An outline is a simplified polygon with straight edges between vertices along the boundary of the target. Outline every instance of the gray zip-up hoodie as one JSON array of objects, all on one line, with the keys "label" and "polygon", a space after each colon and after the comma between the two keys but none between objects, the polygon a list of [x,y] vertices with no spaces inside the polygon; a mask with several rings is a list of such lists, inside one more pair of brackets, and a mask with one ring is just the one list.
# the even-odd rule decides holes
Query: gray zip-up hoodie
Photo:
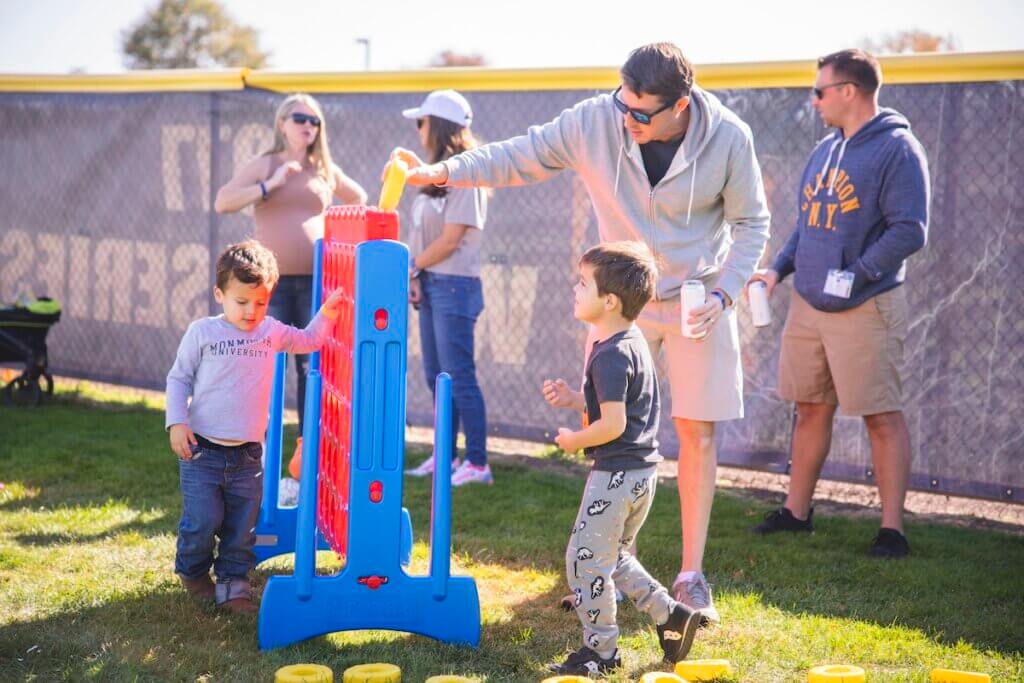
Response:
[{"label": "gray zip-up hoodie", "polygon": [[759,261],[769,234],[769,212],[749,127],[714,96],[694,86],[691,94],[690,121],[684,140],[664,177],[652,188],[644,167],[640,148],[624,128],[623,119],[608,94],[592,97],[563,112],[550,123],[531,127],[525,135],[477,148],[445,160],[451,186],[519,186],[542,181],[567,168],[576,171],[584,182],[596,211],[601,241],[643,240],[659,259],[661,270],[656,296],[660,300],[677,297],[684,279],[702,279],[709,288],[720,287],[735,301]]}]

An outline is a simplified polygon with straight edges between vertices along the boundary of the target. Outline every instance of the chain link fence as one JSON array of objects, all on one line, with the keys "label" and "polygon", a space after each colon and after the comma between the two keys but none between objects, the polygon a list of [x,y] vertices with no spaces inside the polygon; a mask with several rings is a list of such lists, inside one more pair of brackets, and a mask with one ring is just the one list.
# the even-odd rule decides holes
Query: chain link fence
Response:
[{"label": "chain link fence", "polygon": [[[0,185],[0,301],[31,294],[61,298],[66,312],[49,339],[53,372],[161,389],[183,331],[191,320],[214,312],[212,263],[222,246],[253,234],[251,210],[223,216],[212,211],[213,197],[235,168],[270,146],[273,112],[283,95],[254,89],[236,92],[115,95],[0,93],[0,159],[9,180]],[[912,313],[904,373],[907,418],[914,448],[912,485],[917,488],[1024,502],[1024,427],[1021,423],[1024,303],[1015,281],[1023,261],[1021,111],[1022,81],[886,86],[881,102],[906,114],[927,152],[934,186],[929,246],[910,260],[906,287]],[[579,254],[597,241],[596,221],[584,187],[572,173],[565,173],[546,183],[494,192],[485,231],[483,278],[486,309],[477,326],[478,369],[493,434],[548,441],[565,416],[547,408],[538,391],[544,377],[579,378],[586,330],[572,318],[572,289]],[[799,176],[812,146],[825,134],[804,89],[780,88],[720,91],[716,93],[752,127],[774,222],[765,263],[779,250],[795,225]],[[743,303],[739,307],[748,416],[718,429],[722,463],[785,471],[794,412],[775,392],[779,345],[789,294],[788,282],[773,299],[773,326],[756,330]],[[334,159],[375,198],[381,169],[392,146],[418,147],[415,127],[399,113],[423,100],[422,92],[320,95]],[[477,134],[486,141],[512,137],[596,92],[588,91],[469,92]],[[866,482],[873,477],[866,433],[859,419],[838,418],[825,476]],[[410,322],[408,412],[411,422],[430,425],[432,408],[422,373],[415,312]],[[678,449],[666,403],[661,435],[662,451],[671,456]],[[407,223],[411,188],[398,209]]]}]

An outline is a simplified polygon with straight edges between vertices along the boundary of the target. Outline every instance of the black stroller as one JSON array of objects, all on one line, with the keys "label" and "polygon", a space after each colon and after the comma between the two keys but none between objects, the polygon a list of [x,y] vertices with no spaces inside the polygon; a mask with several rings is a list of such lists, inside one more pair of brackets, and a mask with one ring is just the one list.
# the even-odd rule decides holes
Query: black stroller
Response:
[{"label": "black stroller", "polygon": [[59,302],[46,298],[41,298],[26,305],[6,306],[0,307],[0,363],[24,363],[24,371],[0,389],[0,397],[9,404],[24,407],[35,407],[44,395],[49,397],[53,392],[53,379],[48,370],[48,361],[46,337],[50,327],[59,321],[61,313]]}]

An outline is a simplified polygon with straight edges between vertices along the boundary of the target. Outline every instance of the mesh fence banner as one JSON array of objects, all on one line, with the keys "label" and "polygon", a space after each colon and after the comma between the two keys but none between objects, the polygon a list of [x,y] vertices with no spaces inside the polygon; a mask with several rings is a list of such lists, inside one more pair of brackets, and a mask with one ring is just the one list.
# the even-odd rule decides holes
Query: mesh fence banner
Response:
[{"label": "mesh fence banner", "polygon": [[[0,302],[31,294],[59,297],[66,313],[49,337],[52,372],[161,389],[183,331],[191,319],[218,312],[212,299],[213,261],[223,246],[253,234],[251,210],[221,216],[212,210],[213,197],[235,168],[270,146],[273,112],[283,95],[254,89],[235,92],[114,94],[0,93],[0,163],[6,171],[0,194]],[[1015,278],[1024,275],[1024,200],[1018,188],[1024,165],[1022,81],[998,82],[885,86],[880,103],[906,114],[928,154],[933,190],[929,244],[910,259],[906,285],[911,315],[903,372],[906,415],[913,444],[913,488],[1024,502],[1024,301]],[[563,377],[573,382],[581,375],[585,329],[572,318],[572,289],[579,255],[597,241],[596,221],[584,187],[571,172],[539,185],[494,191],[483,241],[485,310],[476,328],[478,375],[485,395],[491,434],[549,441],[566,416],[547,407],[539,392],[543,378]],[[752,127],[774,221],[765,263],[780,249],[796,223],[798,180],[810,150],[825,133],[804,88],[717,90],[716,94]],[[775,394],[780,337],[789,297],[789,281],[772,300],[774,322],[769,328],[753,328],[745,304],[739,304],[747,418],[719,425],[721,462],[780,472],[786,470],[794,408]],[[420,103],[423,93],[321,94],[332,153],[339,165],[375,198],[382,166],[393,146],[419,147],[415,127],[399,112]],[[514,136],[596,92],[592,90],[468,92],[474,111],[474,131],[486,141]],[[838,418],[824,476],[861,481],[873,480],[870,449],[861,419]],[[415,312],[410,320],[408,414],[413,423],[431,425],[432,405],[423,379]],[[666,401],[660,437],[663,453],[674,455],[677,444]],[[406,236],[413,192],[410,188],[399,207]]]}]

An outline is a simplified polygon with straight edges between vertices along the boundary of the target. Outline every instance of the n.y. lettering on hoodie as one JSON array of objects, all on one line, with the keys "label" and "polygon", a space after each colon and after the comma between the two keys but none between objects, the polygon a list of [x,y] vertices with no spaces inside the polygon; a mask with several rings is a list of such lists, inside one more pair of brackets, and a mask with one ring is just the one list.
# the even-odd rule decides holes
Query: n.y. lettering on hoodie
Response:
[{"label": "n.y. lettering on hoodie", "polygon": [[[847,140],[840,129],[823,139],[813,151],[803,173],[798,198],[799,215],[796,229],[776,258],[773,267],[781,279],[795,272],[795,290],[815,309],[832,312],[850,309],[881,293],[900,285],[905,279],[907,258],[926,244],[928,227],[929,181],[927,162],[922,146],[911,132],[909,122],[895,110],[885,108]],[[849,299],[824,293],[828,272],[833,269],[854,272],[854,283]]]}]

